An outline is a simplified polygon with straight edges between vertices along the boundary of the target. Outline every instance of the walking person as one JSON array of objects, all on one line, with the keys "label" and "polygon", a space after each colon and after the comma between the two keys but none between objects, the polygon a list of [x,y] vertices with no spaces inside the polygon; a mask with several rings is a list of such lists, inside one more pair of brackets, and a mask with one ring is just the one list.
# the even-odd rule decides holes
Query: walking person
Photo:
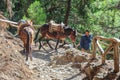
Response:
[{"label": "walking person", "polygon": [[83,34],[80,41],[80,45],[81,51],[86,52],[90,52],[90,48],[91,44],[92,36],[89,31],[90,30],[86,30],[84,36]]}]

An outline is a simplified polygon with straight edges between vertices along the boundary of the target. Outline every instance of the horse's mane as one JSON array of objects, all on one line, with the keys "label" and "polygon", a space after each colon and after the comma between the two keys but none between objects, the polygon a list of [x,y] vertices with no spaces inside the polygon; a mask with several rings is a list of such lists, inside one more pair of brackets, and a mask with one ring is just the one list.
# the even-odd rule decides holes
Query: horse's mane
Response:
[{"label": "horse's mane", "polygon": [[71,32],[72,30],[74,34],[77,35],[77,31],[74,29],[68,26],[66,26],[64,27],[65,33],[65,34],[69,35]]},{"label": "horse's mane", "polygon": [[49,23],[47,23],[45,24],[41,25],[44,26],[49,27]]}]

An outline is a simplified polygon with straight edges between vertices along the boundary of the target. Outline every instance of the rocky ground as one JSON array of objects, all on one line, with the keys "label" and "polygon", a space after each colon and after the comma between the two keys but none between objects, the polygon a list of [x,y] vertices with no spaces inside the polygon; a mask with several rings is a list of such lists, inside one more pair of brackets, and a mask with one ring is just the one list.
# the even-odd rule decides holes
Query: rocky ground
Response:
[{"label": "rocky ground", "polygon": [[33,45],[32,47],[33,49],[33,61],[29,61],[29,65],[26,65],[25,62],[25,55],[20,54],[22,53],[23,46],[22,48],[22,42],[20,41],[21,40],[10,35],[6,32],[0,34],[0,80],[120,80],[120,72],[117,73],[117,74],[113,72],[113,60],[107,60],[105,65],[101,65],[101,57],[97,55],[97,59],[91,61],[90,58],[90,54],[86,53],[84,53],[78,50],[73,48],[69,48],[68,44],[67,46],[63,48],[59,48],[57,53],[54,51],[50,49],[48,49],[47,45],[44,45],[44,46],[48,52],[44,51],[43,49],[39,50],[38,51],[38,46]]}]

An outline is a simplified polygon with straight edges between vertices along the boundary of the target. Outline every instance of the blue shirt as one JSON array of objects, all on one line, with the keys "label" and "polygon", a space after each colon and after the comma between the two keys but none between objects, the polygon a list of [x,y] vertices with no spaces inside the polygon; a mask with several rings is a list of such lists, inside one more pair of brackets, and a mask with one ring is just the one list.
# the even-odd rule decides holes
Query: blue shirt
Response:
[{"label": "blue shirt", "polygon": [[80,47],[86,50],[89,50],[90,48],[92,37],[92,35],[86,36],[87,35],[83,35],[81,38],[80,43]]}]

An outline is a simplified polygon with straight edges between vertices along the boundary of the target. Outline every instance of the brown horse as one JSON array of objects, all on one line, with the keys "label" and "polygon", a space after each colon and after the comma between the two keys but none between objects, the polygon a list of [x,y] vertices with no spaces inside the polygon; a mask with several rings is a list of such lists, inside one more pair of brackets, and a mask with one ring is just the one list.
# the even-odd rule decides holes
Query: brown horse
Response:
[{"label": "brown horse", "polygon": [[41,37],[39,38],[39,42],[40,44],[39,49],[42,47],[41,42],[41,41],[43,38],[46,39],[47,42],[50,48],[51,48],[53,47],[49,44],[48,40],[51,39],[57,39],[57,44],[56,42],[55,50],[57,50],[57,46],[58,46],[60,40],[62,40],[64,43],[63,42],[62,47],[65,43],[65,40],[68,36],[69,37],[75,47],[76,34],[77,32],[71,28],[66,26],[64,26],[63,30],[64,28],[64,32],[58,32],[60,31],[56,32],[58,31],[54,32],[51,32],[53,33],[49,32],[49,24],[45,24],[41,26],[38,30],[35,36],[34,42],[35,41],[36,43],[38,39],[36,38],[38,38],[38,34],[41,33]]},{"label": "brown horse", "polygon": [[28,61],[28,56],[30,56],[30,60],[32,60],[32,54],[31,45],[33,41],[33,34],[34,32],[32,28],[31,27],[32,23],[31,25],[31,22],[27,21],[19,21],[19,26],[18,33],[20,38],[23,42],[24,47],[24,51],[26,55],[26,61]]}]

